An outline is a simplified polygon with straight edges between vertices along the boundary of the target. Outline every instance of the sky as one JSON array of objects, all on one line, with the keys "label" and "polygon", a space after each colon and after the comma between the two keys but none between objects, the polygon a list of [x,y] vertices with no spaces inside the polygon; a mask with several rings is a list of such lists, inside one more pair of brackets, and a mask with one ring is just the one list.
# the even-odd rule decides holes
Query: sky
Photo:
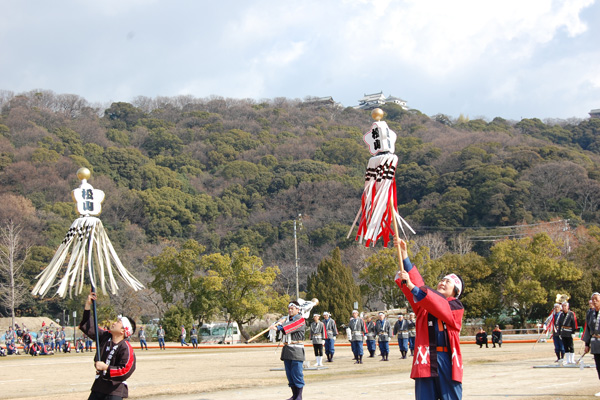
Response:
[{"label": "sky", "polygon": [[600,108],[600,0],[310,0],[296,1],[256,0],[188,1],[178,0],[32,0],[24,1],[0,0],[0,88],[17,94],[37,89],[51,90],[58,94],[77,94],[91,103],[132,102],[138,95],[147,97],[189,95],[199,98],[214,96],[260,100],[281,97],[292,99],[329,96],[344,106],[355,106],[365,94],[382,92],[407,100],[408,106],[431,116],[440,113],[456,118],[460,115],[490,120],[497,117],[518,121],[523,118],[587,118],[590,110]]}]

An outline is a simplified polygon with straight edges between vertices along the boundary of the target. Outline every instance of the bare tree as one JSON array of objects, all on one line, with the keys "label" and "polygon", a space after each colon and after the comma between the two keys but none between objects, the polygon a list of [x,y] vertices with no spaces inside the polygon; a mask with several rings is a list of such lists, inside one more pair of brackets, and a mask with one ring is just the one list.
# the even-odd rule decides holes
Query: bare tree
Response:
[{"label": "bare tree", "polygon": [[27,295],[27,291],[22,279],[23,266],[29,255],[30,250],[30,246],[21,242],[21,233],[22,229],[19,225],[15,225],[13,221],[9,220],[6,225],[0,228],[0,277],[2,280],[0,283],[0,303],[5,307],[10,310],[11,316],[11,327],[15,325],[15,308],[21,304]]},{"label": "bare tree", "polygon": [[429,249],[429,255],[432,261],[439,258],[449,251],[444,238],[442,234],[438,232],[424,235],[422,236],[416,236],[415,241],[420,247],[424,246]]},{"label": "bare tree", "polygon": [[468,240],[465,234],[460,234],[455,236],[451,239],[452,245],[452,252],[457,254],[464,255],[472,251],[472,242]]}]

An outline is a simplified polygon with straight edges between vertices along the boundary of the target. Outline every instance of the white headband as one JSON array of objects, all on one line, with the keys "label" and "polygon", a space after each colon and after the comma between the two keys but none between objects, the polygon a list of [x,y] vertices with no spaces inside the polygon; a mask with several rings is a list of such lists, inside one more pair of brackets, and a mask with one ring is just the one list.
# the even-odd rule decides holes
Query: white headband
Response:
[{"label": "white headband", "polygon": [[122,322],[122,325],[125,333],[125,337],[130,337],[133,333],[133,329],[131,324],[128,318],[121,315],[120,314],[117,318]]},{"label": "white headband", "polygon": [[462,283],[459,277],[455,274],[448,274],[450,275],[446,275],[443,279],[448,279],[452,281],[458,290],[457,298],[460,295],[462,291]]},{"label": "white headband", "polygon": [[300,306],[297,304],[291,302],[288,304],[288,308],[293,307],[300,309]]}]

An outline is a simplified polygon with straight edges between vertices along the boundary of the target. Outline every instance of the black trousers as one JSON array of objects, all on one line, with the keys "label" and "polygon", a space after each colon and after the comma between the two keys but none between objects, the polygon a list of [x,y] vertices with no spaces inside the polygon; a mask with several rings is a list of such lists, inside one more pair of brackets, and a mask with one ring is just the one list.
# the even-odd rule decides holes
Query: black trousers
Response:
[{"label": "black trousers", "polygon": [[570,337],[562,337],[564,348],[565,353],[574,353],[574,351],[573,338],[569,336]]},{"label": "black trousers", "polygon": [[323,344],[313,344],[314,352],[315,356],[323,356]]},{"label": "black trousers", "polygon": [[123,398],[119,396],[105,394],[97,392],[92,391],[89,396],[88,400],[123,400]]},{"label": "black trousers", "polygon": [[594,358],[596,366],[597,372],[600,380],[600,354],[594,354]]}]

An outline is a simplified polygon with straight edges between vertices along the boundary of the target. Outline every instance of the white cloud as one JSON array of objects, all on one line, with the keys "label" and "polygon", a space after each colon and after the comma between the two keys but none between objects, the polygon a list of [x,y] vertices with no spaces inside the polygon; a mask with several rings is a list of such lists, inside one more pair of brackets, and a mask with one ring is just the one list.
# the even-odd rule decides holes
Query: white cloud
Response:
[{"label": "white cloud", "polygon": [[[347,105],[354,105],[363,93],[380,91],[405,98],[410,105],[430,114],[441,112],[455,115],[459,107],[474,107],[469,115],[500,114],[491,107],[537,107],[550,113],[563,108],[552,109],[533,96],[546,85],[549,98],[575,96],[569,89],[587,81],[586,88],[598,97],[599,84],[597,38],[598,29],[594,24],[600,15],[596,0],[435,0],[347,0],[288,2],[270,0],[215,2],[191,2],[180,0],[108,0],[91,4],[72,1],[59,7],[40,1],[37,8],[14,2],[0,9],[0,88],[18,92],[39,88],[79,94],[93,101],[103,101],[109,94],[114,100],[128,101],[135,96],[190,94],[199,97],[211,95],[258,98],[281,96],[295,98],[310,95],[330,95]],[[576,98],[564,98],[567,103],[579,104]]]}]

